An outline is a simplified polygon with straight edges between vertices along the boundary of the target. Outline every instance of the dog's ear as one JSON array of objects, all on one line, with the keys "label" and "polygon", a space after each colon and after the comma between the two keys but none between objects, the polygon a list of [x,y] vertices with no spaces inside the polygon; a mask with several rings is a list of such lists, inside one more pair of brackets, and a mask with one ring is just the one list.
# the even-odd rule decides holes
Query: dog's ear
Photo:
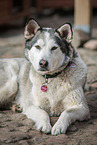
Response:
[{"label": "dog's ear", "polygon": [[72,40],[73,36],[72,27],[70,23],[66,23],[60,27],[56,30],[64,40],[66,40],[69,44]]},{"label": "dog's ear", "polygon": [[29,20],[25,28],[24,36],[27,40],[28,39],[32,38],[40,27],[40,25],[33,19],[29,19]]}]

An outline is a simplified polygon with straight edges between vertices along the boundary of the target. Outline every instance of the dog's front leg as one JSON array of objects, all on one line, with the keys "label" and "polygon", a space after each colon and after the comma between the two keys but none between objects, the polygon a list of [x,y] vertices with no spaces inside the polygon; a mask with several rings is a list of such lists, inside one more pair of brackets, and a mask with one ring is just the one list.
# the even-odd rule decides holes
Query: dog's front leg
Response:
[{"label": "dog's front leg", "polygon": [[63,135],[66,131],[69,125],[76,120],[80,120],[81,121],[85,119],[86,116],[86,119],[89,119],[89,115],[88,114],[89,110],[81,106],[76,106],[74,107],[73,107],[62,112],[58,120],[55,124],[52,129],[52,135],[57,135],[61,133],[63,133]]},{"label": "dog's front leg", "polygon": [[28,118],[32,119],[35,123],[35,125],[37,129],[38,130],[42,131],[46,133],[49,133],[51,130],[51,126],[49,117],[47,113],[48,112],[46,112],[40,108],[33,105],[31,106],[29,106],[29,109],[28,107],[25,113],[26,114]]},{"label": "dog's front leg", "polygon": [[62,112],[58,120],[55,124],[52,129],[52,135],[56,135],[61,133],[65,133],[69,125],[77,120],[80,120],[81,121],[85,119],[89,119],[90,117],[89,110],[87,105],[84,99],[85,99],[83,95],[83,91],[81,91],[81,87],[80,89],[77,89],[73,91],[67,96],[67,100],[64,101],[67,101],[67,109]]}]

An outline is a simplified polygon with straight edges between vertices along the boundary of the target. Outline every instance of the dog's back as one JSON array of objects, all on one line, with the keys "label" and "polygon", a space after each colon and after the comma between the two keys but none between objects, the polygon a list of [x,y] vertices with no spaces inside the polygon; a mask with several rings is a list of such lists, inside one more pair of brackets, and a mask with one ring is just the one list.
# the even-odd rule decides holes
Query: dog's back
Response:
[{"label": "dog's back", "polygon": [[19,58],[15,59],[16,58],[12,59],[0,59],[0,108],[8,108],[10,103],[12,103],[12,100],[14,100],[14,98],[16,95],[18,88],[18,77],[20,69],[20,68],[22,64],[25,60],[20,58],[18,59]]}]

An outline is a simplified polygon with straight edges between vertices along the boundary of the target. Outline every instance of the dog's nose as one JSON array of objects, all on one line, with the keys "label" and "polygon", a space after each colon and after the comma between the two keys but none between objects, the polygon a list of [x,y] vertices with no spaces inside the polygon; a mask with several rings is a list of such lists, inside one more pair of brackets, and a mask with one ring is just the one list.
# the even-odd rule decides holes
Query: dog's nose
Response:
[{"label": "dog's nose", "polygon": [[46,68],[48,65],[48,61],[41,59],[43,60],[40,60],[39,64],[41,68]]}]

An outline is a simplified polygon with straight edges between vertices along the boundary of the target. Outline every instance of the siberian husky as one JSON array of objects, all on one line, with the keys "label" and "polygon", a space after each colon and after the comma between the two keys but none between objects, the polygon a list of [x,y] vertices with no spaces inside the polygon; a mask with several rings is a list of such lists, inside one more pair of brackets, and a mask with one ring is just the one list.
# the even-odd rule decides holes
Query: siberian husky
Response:
[{"label": "siberian husky", "polygon": [[[71,44],[71,42],[73,37],[72,28],[70,24],[66,23],[57,29],[49,28],[42,28],[34,19],[30,19],[27,25],[26,25],[24,34],[25,38],[25,58],[3,59],[0,60],[0,107],[6,107],[11,101],[15,99],[16,103],[19,104],[22,109],[22,112],[27,115],[28,118],[32,119],[35,123],[37,129],[46,133],[50,133],[50,131],[52,135],[57,135],[61,133],[65,133],[69,125],[77,120],[81,121],[90,117],[89,111],[83,90],[86,80],[87,72],[87,68],[85,64],[76,50]],[[59,116],[59,118],[53,127],[50,122],[50,116]]]}]

